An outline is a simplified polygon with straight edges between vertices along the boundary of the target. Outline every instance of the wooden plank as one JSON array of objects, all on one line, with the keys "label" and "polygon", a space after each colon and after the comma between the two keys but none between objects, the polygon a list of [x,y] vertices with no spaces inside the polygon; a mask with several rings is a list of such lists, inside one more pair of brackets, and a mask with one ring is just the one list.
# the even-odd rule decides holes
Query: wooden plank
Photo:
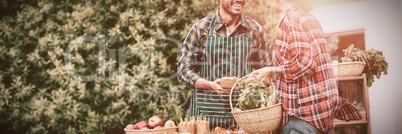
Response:
[{"label": "wooden plank", "polygon": [[[363,80],[365,78],[365,74],[364,74],[361,76],[357,76],[343,77],[337,77],[336,80],[339,81],[346,81],[359,80]],[[362,76],[364,75],[364,77]]]},{"label": "wooden plank", "polygon": [[334,122],[335,126],[335,127],[340,126],[346,126],[353,125],[366,124],[369,122],[361,120],[357,121],[347,121],[349,122],[338,120]]},{"label": "wooden plank", "polygon": [[[344,126],[362,125],[366,125],[367,131],[368,134],[371,134],[371,126],[369,100],[369,94],[367,84],[366,74],[364,73],[360,76],[342,77],[336,78],[337,81],[346,81],[344,82],[353,81],[357,81],[360,85],[361,83],[361,88],[360,86],[356,87],[362,92],[358,92],[362,95],[358,95],[363,104],[363,106],[366,112],[367,116],[366,118],[367,120],[354,121],[350,121],[346,122],[346,121],[337,120],[333,123],[335,127]],[[343,86],[349,86],[347,84]],[[349,87],[343,87],[346,88],[351,88]]]},{"label": "wooden plank", "polygon": [[363,79],[363,86],[362,84],[363,90],[363,98],[364,104],[363,104],[366,112],[367,114],[367,118],[366,116],[367,122],[367,133],[370,134],[371,134],[371,130],[370,117],[369,99],[369,94],[367,84],[366,74],[365,73],[362,75]]},{"label": "wooden plank", "polygon": [[358,103],[364,104],[362,89],[362,85],[363,81],[359,80],[357,81],[339,81],[338,83],[338,87],[339,95],[343,98],[350,103],[354,103],[355,101]]}]

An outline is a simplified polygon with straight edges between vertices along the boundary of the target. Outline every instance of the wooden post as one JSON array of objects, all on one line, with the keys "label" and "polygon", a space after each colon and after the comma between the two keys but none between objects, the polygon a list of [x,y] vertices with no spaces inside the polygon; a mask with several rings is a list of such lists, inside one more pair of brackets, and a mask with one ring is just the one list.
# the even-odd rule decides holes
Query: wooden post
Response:
[{"label": "wooden post", "polygon": [[367,78],[365,72],[363,75],[362,73],[363,79],[363,86],[362,84],[363,90],[363,95],[364,107],[366,112],[367,118],[366,116],[367,122],[367,133],[370,134],[371,134],[371,128],[370,115],[369,100],[369,94],[367,84]]}]

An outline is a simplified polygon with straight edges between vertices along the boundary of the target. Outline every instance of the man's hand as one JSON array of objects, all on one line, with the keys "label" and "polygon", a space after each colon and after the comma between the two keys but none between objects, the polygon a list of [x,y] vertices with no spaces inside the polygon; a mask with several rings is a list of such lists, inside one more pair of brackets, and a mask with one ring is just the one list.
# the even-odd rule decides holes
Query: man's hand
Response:
[{"label": "man's hand", "polygon": [[231,89],[229,88],[230,89],[222,88],[220,85],[220,80],[222,79],[218,79],[213,82],[216,83],[218,87],[217,86],[216,90],[214,90],[214,88],[211,89],[217,92],[220,94],[224,94],[222,93],[228,94],[229,93]]},{"label": "man's hand", "polygon": [[220,79],[218,79],[214,81],[209,81],[205,79],[201,78],[200,79],[199,78],[195,84],[196,89],[197,88],[201,88],[209,90],[211,90],[215,91],[220,94],[227,93],[229,93],[231,89],[223,89],[220,85]]}]

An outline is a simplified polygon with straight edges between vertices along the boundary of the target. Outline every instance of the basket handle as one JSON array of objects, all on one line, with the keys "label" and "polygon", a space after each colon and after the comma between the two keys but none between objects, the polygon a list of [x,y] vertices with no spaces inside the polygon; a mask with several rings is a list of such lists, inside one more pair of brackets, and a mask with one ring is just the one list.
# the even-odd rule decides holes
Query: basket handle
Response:
[{"label": "basket handle", "polygon": [[232,87],[230,92],[229,99],[230,106],[232,111],[235,109],[233,109],[232,100],[232,94],[235,87],[237,86],[238,82],[239,82],[245,78],[251,74],[244,76],[240,79],[237,81],[236,82]]}]

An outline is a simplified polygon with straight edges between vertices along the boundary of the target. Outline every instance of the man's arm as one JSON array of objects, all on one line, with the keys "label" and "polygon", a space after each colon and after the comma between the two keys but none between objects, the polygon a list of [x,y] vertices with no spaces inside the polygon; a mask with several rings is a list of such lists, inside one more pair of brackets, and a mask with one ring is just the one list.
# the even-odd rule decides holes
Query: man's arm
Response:
[{"label": "man's arm", "polygon": [[183,44],[182,45],[181,51],[179,56],[178,71],[178,80],[182,83],[194,88],[197,80],[200,79],[200,75],[195,71],[195,67],[193,66],[196,61],[194,54],[194,50],[196,49],[198,43],[200,43],[198,37],[199,39],[199,36],[197,30],[197,24],[195,24],[190,30]]},{"label": "man's arm", "polygon": [[182,83],[187,85],[193,88],[200,88],[209,90],[213,90],[219,93],[227,93],[226,89],[222,89],[219,84],[219,80],[215,81],[210,81],[203,78],[199,75],[195,69],[195,66],[196,58],[193,52],[197,49],[201,50],[201,48],[194,48],[197,47],[201,47],[200,34],[197,27],[196,23],[191,29],[184,42],[182,46],[181,51],[179,58],[178,73],[178,80]]}]

